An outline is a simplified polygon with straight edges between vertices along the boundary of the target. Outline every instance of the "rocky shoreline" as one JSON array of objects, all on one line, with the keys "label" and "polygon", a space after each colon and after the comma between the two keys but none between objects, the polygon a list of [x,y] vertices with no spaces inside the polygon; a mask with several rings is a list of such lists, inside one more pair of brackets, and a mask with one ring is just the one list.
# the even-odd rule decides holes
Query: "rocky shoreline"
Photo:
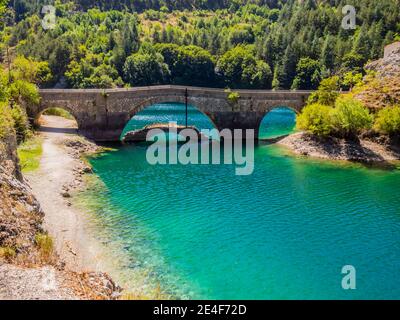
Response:
[{"label": "rocky shoreline", "polygon": [[400,146],[393,145],[385,139],[381,140],[372,138],[362,138],[358,141],[349,141],[332,137],[326,138],[320,138],[304,133],[298,133],[285,137],[277,143],[287,148],[297,155],[305,156],[329,160],[335,160],[355,162],[366,164],[388,164],[400,160]]}]

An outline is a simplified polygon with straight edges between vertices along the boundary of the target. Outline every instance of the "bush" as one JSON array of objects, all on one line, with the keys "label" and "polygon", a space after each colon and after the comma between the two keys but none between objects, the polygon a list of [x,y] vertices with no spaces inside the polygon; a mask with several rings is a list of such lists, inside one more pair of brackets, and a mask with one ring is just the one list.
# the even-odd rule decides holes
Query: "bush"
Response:
[{"label": "bush", "polygon": [[1,139],[7,136],[13,132],[14,122],[14,121],[11,115],[10,109],[7,103],[5,102],[0,102],[0,139]]},{"label": "bush", "polygon": [[354,138],[364,130],[367,130],[371,128],[373,123],[373,118],[368,109],[359,101],[355,99],[351,96],[342,96],[337,99],[335,103],[335,107],[331,114],[331,123],[334,133],[339,136],[345,138]]},{"label": "bush", "polygon": [[13,248],[7,247],[0,247],[0,258],[2,258],[8,261],[12,260],[13,259],[16,257],[16,252]]},{"label": "bush", "polygon": [[240,98],[240,94],[237,92],[232,92],[230,89],[224,91],[228,94],[227,98],[228,102],[232,105],[236,105],[238,102]]},{"label": "bush", "polygon": [[324,105],[330,106],[334,106],[336,100],[339,96],[339,88],[340,90],[339,83],[340,79],[336,76],[322,80],[320,85],[317,91],[312,94],[309,98],[308,102],[309,104],[318,103]]},{"label": "bush", "polygon": [[380,133],[392,136],[400,134],[400,106],[393,106],[391,107],[387,107],[380,110],[377,115],[374,125],[374,129]]},{"label": "bush", "polygon": [[326,136],[330,134],[331,130],[330,115],[332,111],[332,108],[328,106],[316,103],[305,106],[301,114],[297,116],[297,129],[319,136]]},{"label": "bush", "polygon": [[17,138],[18,143],[20,143],[26,140],[30,135],[31,134],[29,121],[26,112],[22,107],[18,105],[14,105],[11,110],[11,115],[14,121],[14,126]]}]

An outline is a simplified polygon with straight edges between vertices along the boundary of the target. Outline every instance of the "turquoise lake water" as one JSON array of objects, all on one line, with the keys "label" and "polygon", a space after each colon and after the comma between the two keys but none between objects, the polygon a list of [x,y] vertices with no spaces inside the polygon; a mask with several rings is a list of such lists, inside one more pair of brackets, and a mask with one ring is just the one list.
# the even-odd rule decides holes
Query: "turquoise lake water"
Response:
[{"label": "turquoise lake water", "polygon": [[[146,274],[149,280],[157,282],[171,294],[183,298],[230,299],[400,299],[400,171],[366,168],[360,165],[340,164],[288,156],[286,151],[277,146],[260,143],[255,150],[255,172],[249,176],[235,176],[235,165],[176,165],[152,166],[146,163],[146,145],[125,146],[90,161],[105,187],[88,190],[80,196],[102,222],[102,227],[110,231],[112,241],[120,243],[129,260],[125,267]],[[129,125],[129,130],[155,122],[184,121],[184,110],[181,104],[156,105],[134,118]],[[294,115],[289,109],[277,109],[263,121],[261,137],[273,137],[291,132],[294,127]],[[341,270],[344,265],[353,265],[357,271],[357,290],[346,291],[341,288],[342,277]],[[207,128],[211,125],[207,118],[191,108],[189,124]]]}]

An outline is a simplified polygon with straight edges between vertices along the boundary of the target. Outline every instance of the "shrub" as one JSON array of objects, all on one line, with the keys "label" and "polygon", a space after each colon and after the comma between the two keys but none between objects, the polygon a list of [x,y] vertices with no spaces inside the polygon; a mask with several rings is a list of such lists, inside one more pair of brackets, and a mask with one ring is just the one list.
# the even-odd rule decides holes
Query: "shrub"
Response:
[{"label": "shrub", "polygon": [[31,83],[21,80],[15,80],[10,86],[10,93],[11,97],[15,102],[20,103],[35,104],[39,104],[40,100],[40,95],[38,89],[38,88],[35,84]]},{"label": "shrub", "polygon": [[346,138],[354,138],[364,130],[367,130],[371,128],[373,123],[373,118],[368,109],[359,101],[355,99],[351,96],[342,96],[337,99],[335,103],[335,107],[331,114],[331,123],[334,133],[341,137]]},{"label": "shrub", "polygon": [[14,105],[11,110],[11,115],[14,121],[14,127],[16,132],[18,144],[26,140],[29,136],[31,134],[29,121],[26,112],[22,107],[18,105]]},{"label": "shrub", "polygon": [[227,98],[228,102],[232,105],[236,105],[238,102],[240,98],[240,94],[237,92],[233,92],[228,89],[228,90],[224,91],[228,94]]},{"label": "shrub", "polygon": [[13,248],[7,247],[0,247],[0,258],[4,258],[4,259],[9,261],[15,258],[16,254],[16,252]]},{"label": "shrub", "polygon": [[301,114],[297,116],[297,129],[319,136],[328,136],[331,132],[330,115],[332,111],[332,108],[328,106],[316,103],[305,106]]},{"label": "shrub", "polygon": [[393,106],[391,107],[387,107],[380,110],[377,115],[374,125],[374,129],[380,133],[392,136],[400,134],[400,106]]},{"label": "shrub", "polygon": [[318,103],[323,105],[332,106],[334,105],[336,100],[339,96],[339,77],[336,76],[322,80],[319,87],[317,91],[310,95],[308,102],[309,104]]},{"label": "shrub", "polygon": [[5,102],[0,102],[0,139],[1,139],[13,132],[14,122],[14,121],[11,115],[10,109],[7,103]]}]

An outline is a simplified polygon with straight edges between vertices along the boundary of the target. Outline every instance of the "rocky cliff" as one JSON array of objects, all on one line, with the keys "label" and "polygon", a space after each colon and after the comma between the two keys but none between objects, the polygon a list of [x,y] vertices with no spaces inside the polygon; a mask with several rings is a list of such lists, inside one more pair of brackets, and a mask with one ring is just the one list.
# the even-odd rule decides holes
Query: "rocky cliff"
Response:
[{"label": "rocky cliff", "polygon": [[[20,256],[34,258],[34,248],[35,236],[39,233],[43,231],[41,226],[44,215],[38,202],[25,182],[21,173],[17,155],[17,143],[14,135],[11,133],[4,138],[0,140],[0,247],[3,251],[2,258],[0,252],[0,259],[18,258]],[[7,250],[7,255],[3,252]]]},{"label": "rocky cliff", "polygon": [[359,99],[368,107],[372,110],[375,109],[379,109],[389,105],[400,105],[400,47],[399,47],[383,58],[379,60],[367,64],[365,68],[376,73],[376,77],[366,77],[366,85],[362,87],[360,92],[355,96]]}]

